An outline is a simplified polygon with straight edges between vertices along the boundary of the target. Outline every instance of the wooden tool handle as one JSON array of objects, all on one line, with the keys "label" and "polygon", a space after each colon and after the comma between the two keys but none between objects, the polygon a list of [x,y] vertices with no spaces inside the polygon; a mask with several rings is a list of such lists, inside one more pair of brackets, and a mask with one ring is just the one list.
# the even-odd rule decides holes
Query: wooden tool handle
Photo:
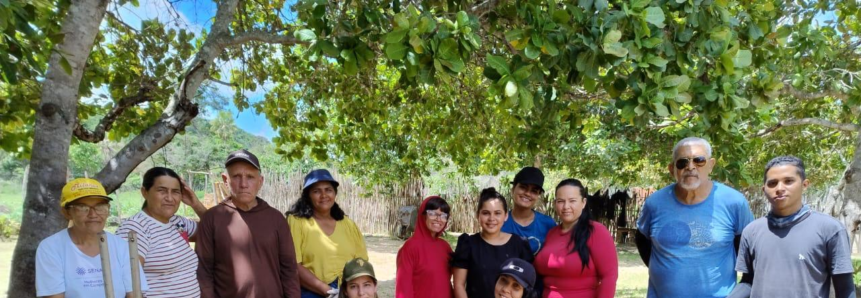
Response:
[{"label": "wooden tool handle", "polygon": [[107,235],[103,232],[99,232],[99,245],[101,262],[102,266],[102,270],[105,293],[105,298],[115,298],[114,294],[114,290],[112,278],[110,256],[107,240]]}]

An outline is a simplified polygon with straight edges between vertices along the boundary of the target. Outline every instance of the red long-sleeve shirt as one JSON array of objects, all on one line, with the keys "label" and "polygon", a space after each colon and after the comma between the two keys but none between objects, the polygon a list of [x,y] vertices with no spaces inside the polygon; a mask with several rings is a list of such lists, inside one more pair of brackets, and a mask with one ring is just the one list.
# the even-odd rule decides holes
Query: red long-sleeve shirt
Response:
[{"label": "red long-sleeve shirt", "polygon": [[536,256],[534,263],[537,273],[543,278],[544,284],[543,298],[583,297],[610,298],[614,297],[618,273],[618,261],[614,241],[607,228],[598,222],[592,221],[593,231],[587,243],[590,253],[589,266],[583,269],[579,253],[575,252],[570,253],[572,246],[568,245],[572,230],[562,234],[561,225],[549,230],[545,244]]}]

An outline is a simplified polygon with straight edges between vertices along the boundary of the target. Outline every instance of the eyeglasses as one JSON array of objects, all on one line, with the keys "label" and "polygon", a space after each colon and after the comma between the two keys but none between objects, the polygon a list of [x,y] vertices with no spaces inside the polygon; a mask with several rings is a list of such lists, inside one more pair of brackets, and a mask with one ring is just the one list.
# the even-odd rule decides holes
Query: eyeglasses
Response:
[{"label": "eyeglasses", "polygon": [[706,157],[702,156],[695,156],[697,157],[681,158],[675,161],[675,167],[680,170],[687,168],[691,161],[693,161],[694,165],[699,168],[705,166],[708,159]]},{"label": "eyeglasses", "polygon": [[109,213],[110,209],[110,204],[100,204],[93,206],[84,205],[78,204],[69,205],[65,207],[69,209],[73,212],[82,215],[89,214],[90,210],[93,210],[96,214],[101,215],[105,215]]},{"label": "eyeglasses", "polygon": [[432,219],[436,219],[438,218],[446,222],[449,217],[449,215],[443,212],[437,211],[426,211],[427,216]]}]

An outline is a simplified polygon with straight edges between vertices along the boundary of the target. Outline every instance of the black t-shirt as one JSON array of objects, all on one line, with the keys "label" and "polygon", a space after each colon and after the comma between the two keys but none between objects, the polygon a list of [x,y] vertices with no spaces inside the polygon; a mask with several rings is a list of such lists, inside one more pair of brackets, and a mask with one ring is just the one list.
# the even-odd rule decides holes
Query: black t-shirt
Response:
[{"label": "black t-shirt", "polygon": [[528,243],[519,237],[512,235],[507,243],[497,246],[488,243],[477,233],[473,235],[463,234],[458,238],[458,242],[452,258],[452,267],[468,269],[466,280],[466,291],[469,298],[493,298],[496,281],[504,261],[510,258],[519,258],[531,263],[534,257]]}]

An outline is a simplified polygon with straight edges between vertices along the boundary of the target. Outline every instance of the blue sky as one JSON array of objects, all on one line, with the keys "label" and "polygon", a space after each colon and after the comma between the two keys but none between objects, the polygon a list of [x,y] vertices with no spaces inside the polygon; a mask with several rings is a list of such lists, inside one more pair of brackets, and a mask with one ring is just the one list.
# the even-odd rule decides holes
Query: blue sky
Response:
[{"label": "blue sky", "polygon": [[[209,0],[184,0],[176,2],[173,6],[180,15],[178,20],[172,12],[167,9],[169,3],[164,0],[141,0],[139,7],[133,7],[130,3],[118,8],[109,6],[109,11],[118,13],[119,17],[131,26],[140,28],[140,20],[156,18],[161,20],[172,27],[185,28],[198,34],[202,29],[208,29],[211,25],[211,20],[214,16],[216,11],[216,4]],[[265,137],[271,140],[277,133],[263,114],[259,114],[252,108],[239,112],[230,99],[227,109],[233,114],[238,127],[252,134]],[[254,92],[247,92],[246,95],[252,104],[263,99],[263,90],[258,90]],[[233,99],[233,92],[229,87],[217,85],[220,93],[228,98]],[[227,77],[226,69],[222,69],[222,77]]]}]

